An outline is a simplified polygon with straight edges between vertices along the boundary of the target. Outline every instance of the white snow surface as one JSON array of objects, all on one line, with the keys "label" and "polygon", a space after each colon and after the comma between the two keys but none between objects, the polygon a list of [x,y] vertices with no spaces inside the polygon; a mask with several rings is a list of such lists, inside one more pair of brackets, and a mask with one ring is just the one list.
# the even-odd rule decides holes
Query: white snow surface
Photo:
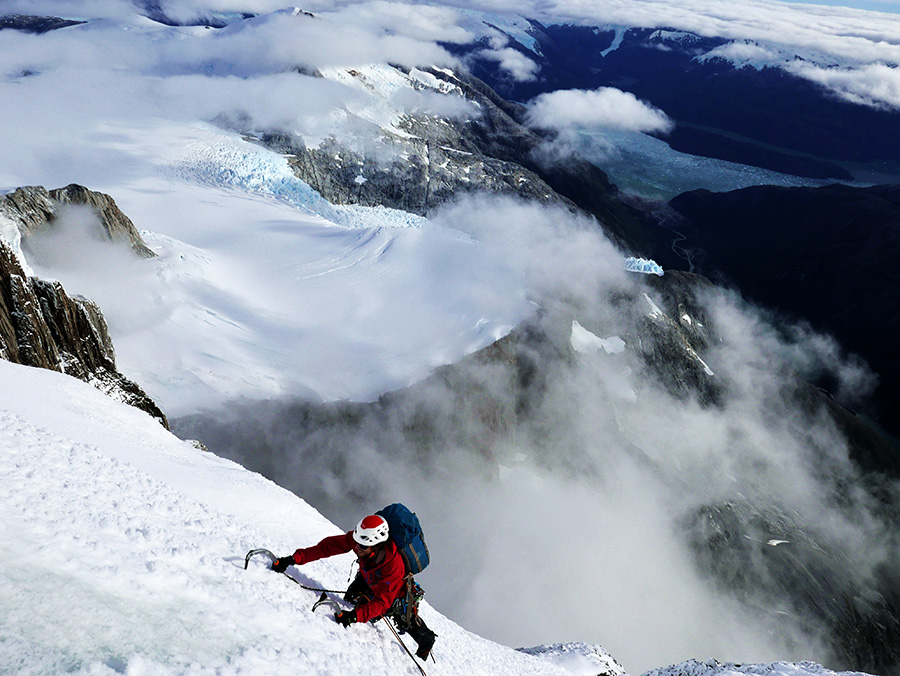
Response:
[{"label": "white snow surface", "polygon": [[[303,501],[260,476],[175,438],[145,413],[108,399],[90,386],[62,374],[0,362],[0,541],[0,673],[21,675],[80,674],[100,675],[261,674],[278,670],[312,674],[414,674],[415,668],[384,625],[359,625],[344,630],[323,610],[309,610],[317,596],[270,571],[265,557],[255,557],[245,572],[244,556],[252,548],[265,547],[282,554],[340,531]],[[547,661],[490,642],[463,630],[423,601],[420,613],[439,636],[429,674],[572,674]],[[290,570],[303,585],[345,589],[353,555],[343,555]],[[427,572],[420,577],[427,590]]]},{"label": "white snow surface", "polygon": [[[291,173],[284,157],[207,124],[158,123],[104,130],[115,142],[112,149],[100,142],[94,154],[127,152],[150,163],[144,175],[122,182],[99,178],[89,169],[78,182],[111,194],[159,257],[142,261],[126,255],[115,257],[106,243],[83,244],[83,254],[29,260],[38,277],[60,279],[69,293],[84,295],[100,304],[109,323],[120,370],[140,383],[171,417],[189,413],[241,396],[263,398],[296,393],[322,399],[367,400],[423,377],[434,368],[498,340],[532,310],[523,294],[483,294],[479,285],[515,287],[502,266],[464,234],[430,225],[420,217],[391,209],[333,206]],[[55,247],[51,240],[43,250],[71,250],[72,240],[62,238]],[[47,181],[55,188],[65,179]],[[118,283],[109,284],[111,271]]]},{"label": "white snow surface", "polygon": [[584,328],[578,321],[573,320],[572,324],[570,340],[572,346],[575,351],[581,353],[595,352],[602,349],[608,354],[618,354],[624,351],[626,344],[620,337],[614,336],[604,339],[599,338],[597,335]]}]

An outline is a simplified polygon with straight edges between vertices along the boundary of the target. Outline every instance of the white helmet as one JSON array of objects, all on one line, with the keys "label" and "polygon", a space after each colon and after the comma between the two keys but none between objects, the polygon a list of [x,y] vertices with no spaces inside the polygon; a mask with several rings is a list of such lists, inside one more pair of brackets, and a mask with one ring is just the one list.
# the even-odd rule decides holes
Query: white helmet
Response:
[{"label": "white helmet", "polygon": [[389,528],[385,519],[378,515],[370,515],[363,518],[356,527],[352,536],[356,542],[364,547],[370,547],[383,542],[387,541],[389,534]]}]

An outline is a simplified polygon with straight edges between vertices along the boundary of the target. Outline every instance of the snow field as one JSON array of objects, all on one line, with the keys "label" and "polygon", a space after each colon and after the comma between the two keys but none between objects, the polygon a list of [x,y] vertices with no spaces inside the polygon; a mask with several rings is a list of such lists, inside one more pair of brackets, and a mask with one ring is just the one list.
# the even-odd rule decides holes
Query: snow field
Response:
[{"label": "snow field", "polygon": [[[437,366],[448,363],[501,337],[532,310],[501,260],[460,233],[426,223],[424,219],[390,209],[332,206],[291,174],[284,157],[208,125],[159,122],[106,127],[110,142],[98,144],[95,154],[112,162],[123,151],[145,163],[138,174],[117,180],[89,171],[79,182],[114,196],[120,208],[133,220],[157,258],[142,261],[105,243],[45,242],[44,251],[59,251],[55,258],[30,260],[36,276],[59,279],[70,294],[81,294],[99,303],[108,322],[121,371],[139,383],[172,418],[216,406],[240,396],[263,398],[299,395],[325,399],[367,400],[420,379]],[[512,290],[503,294],[485,292],[485,288]],[[52,188],[68,179],[47,180]]]},{"label": "snow field", "polygon": [[[65,673],[100,675],[123,673],[133,676],[168,674],[258,674],[282,668],[308,674],[417,673],[385,626],[339,627],[325,610],[309,611],[317,595],[268,570],[266,557],[253,557],[247,572],[243,568],[246,552],[261,546],[282,554],[338,531],[303,501],[255,474],[173,437],[146,414],[108,399],[92,387],[61,374],[0,362],[0,534],[0,673],[29,675]],[[465,632],[424,603],[421,613],[440,636],[428,674],[542,674],[573,673]],[[350,579],[352,556],[342,556],[289,570],[303,584],[343,590]]]}]

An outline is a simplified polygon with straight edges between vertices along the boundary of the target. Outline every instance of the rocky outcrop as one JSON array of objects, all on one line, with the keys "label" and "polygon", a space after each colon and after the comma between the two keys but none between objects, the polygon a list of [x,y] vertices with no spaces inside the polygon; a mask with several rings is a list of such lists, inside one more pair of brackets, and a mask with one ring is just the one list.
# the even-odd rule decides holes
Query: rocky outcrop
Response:
[{"label": "rocky outcrop", "polygon": [[121,211],[112,197],[106,194],[92,191],[75,183],[62,188],[49,190],[41,186],[22,187],[0,198],[0,217],[4,216],[15,224],[25,242],[32,236],[54,226],[65,207],[71,205],[89,207],[97,218],[100,236],[111,242],[126,242],[137,255],[144,258],[150,258],[156,256],[146,244],[131,220]]},{"label": "rocky outcrop", "polygon": [[[357,119],[359,133],[355,146],[331,137],[310,148],[299,137],[274,131],[258,136],[261,143],[287,156],[296,175],[332,203],[392,207],[425,216],[460,193],[483,192],[516,196],[544,203],[561,204],[593,214],[610,237],[629,250],[652,253],[658,246],[636,213],[618,199],[617,190],[600,168],[576,157],[544,162],[541,149],[547,140],[521,124],[522,107],[505,101],[478,79],[441,69],[426,69],[418,78],[398,68],[399,77],[406,79],[411,90],[426,90],[469,104],[473,113],[461,116],[402,114],[392,128]],[[349,75],[367,91],[377,92],[379,85],[363,70],[350,70]]]},{"label": "rocky outcrop", "polygon": [[50,31],[86,23],[85,21],[65,19],[59,17],[15,14],[8,14],[0,17],[0,30],[5,29],[13,29],[28,33],[42,34]]},{"label": "rocky outcrop", "polygon": [[42,280],[27,276],[12,248],[0,238],[0,358],[19,364],[53,370],[73,376],[91,384],[110,396],[147,412],[168,428],[167,417],[138,385],[117,371],[113,346],[100,308],[87,299],[69,296],[59,282]]}]

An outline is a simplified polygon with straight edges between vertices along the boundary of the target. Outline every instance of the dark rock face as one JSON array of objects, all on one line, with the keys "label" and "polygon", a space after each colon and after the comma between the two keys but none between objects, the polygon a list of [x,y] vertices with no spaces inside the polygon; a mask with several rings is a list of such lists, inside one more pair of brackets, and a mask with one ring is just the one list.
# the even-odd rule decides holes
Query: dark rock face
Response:
[{"label": "dark rock face", "polygon": [[0,16],[0,30],[7,29],[12,29],[30,33],[40,34],[67,27],[87,23],[83,21],[65,19],[57,17],[14,14]]},{"label": "dark rock face", "polygon": [[876,398],[879,421],[895,435],[900,436],[900,361],[896,347],[900,342],[900,318],[896,297],[900,276],[896,263],[900,252],[900,185],[857,188],[836,185],[819,188],[785,188],[762,186],[725,193],[698,191],[682,194],[669,202],[682,218],[674,227],[688,238],[681,245],[693,251],[696,268],[708,276],[734,283],[746,297],[790,316],[805,318],[816,328],[833,334],[845,348],[864,357],[880,377]]},{"label": "dark rock face", "polygon": [[[625,248],[651,255],[657,245],[640,220],[640,216],[618,199],[617,190],[601,169],[577,157],[551,163],[542,162],[539,151],[545,139],[520,124],[521,108],[504,100],[478,79],[434,69],[428,73],[478,108],[481,113],[463,119],[407,115],[401,124],[404,136],[370,126],[371,149],[355,149],[333,138],[312,149],[295,138],[275,131],[260,136],[261,143],[288,156],[296,175],[332,203],[390,207],[424,215],[461,193],[480,192],[515,195],[527,200],[565,205],[594,215],[608,234]],[[365,73],[352,71],[353,76],[365,83]]]},{"label": "dark rock face", "polygon": [[89,207],[97,217],[100,224],[103,237],[112,242],[126,242],[137,255],[144,258],[150,258],[155,256],[143,240],[133,223],[119,208],[112,197],[103,193],[91,191],[80,185],[72,184],[63,188],[48,191],[42,186],[23,187],[0,197],[0,216],[5,216],[16,224],[25,242],[31,236],[53,226],[59,215],[61,209],[66,205],[81,205]]},{"label": "dark rock face", "polygon": [[[0,358],[16,363],[66,373],[91,384],[110,396],[147,412],[168,428],[167,417],[138,385],[117,371],[113,346],[100,308],[87,299],[69,296],[58,281],[49,282],[27,276],[14,252],[4,241],[0,239]],[[22,214],[22,220],[40,219],[41,210]]]},{"label": "dark rock face", "polygon": [[883,565],[870,580],[863,582],[849,578],[846,572],[853,567],[824,534],[811,533],[789,515],[776,509],[758,510],[735,502],[702,506],[685,524],[701,569],[725,589],[741,598],[759,598],[760,592],[801,616],[819,618],[832,639],[837,665],[833,666],[889,676],[900,673],[900,589],[896,582],[896,559]]}]

